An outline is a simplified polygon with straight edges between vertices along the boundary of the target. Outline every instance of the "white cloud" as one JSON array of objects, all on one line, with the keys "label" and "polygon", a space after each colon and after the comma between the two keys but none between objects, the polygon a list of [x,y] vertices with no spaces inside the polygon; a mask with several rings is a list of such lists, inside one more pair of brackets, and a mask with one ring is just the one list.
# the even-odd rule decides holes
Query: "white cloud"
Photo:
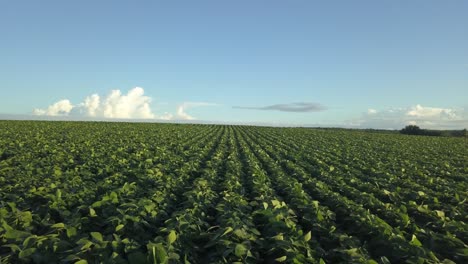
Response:
[{"label": "white cloud", "polygon": [[128,92],[127,95],[122,95],[120,90],[114,90],[107,96],[98,110],[101,111],[103,117],[110,118],[128,118],[147,119],[151,119],[155,117],[150,108],[150,104],[151,100],[149,97],[144,95],[144,90],[139,87],[135,87]]},{"label": "white cloud", "polygon": [[38,115],[57,116],[62,116],[67,115],[70,113],[74,106],[72,105],[70,101],[65,99],[66,100],[61,100],[51,105],[46,109],[34,109],[33,112],[34,115]]},{"label": "white cloud", "polygon": [[455,119],[457,118],[457,114],[455,109],[448,109],[432,107],[424,107],[418,104],[415,106],[411,107],[409,111],[405,114],[408,116],[420,118],[433,118],[435,117],[451,119]]},{"label": "white cloud", "polygon": [[166,111],[163,115],[155,117],[158,119],[165,120],[171,120],[173,119],[173,115],[167,112]]},{"label": "white cloud", "polygon": [[405,108],[393,108],[380,110],[368,109],[366,113],[363,113],[361,117],[357,119],[349,120],[346,123],[347,126],[363,128],[400,129],[407,125],[416,125],[426,129],[460,129],[468,127],[468,112],[466,109],[458,108],[447,108],[429,107],[418,104]]},{"label": "white cloud", "polygon": [[[46,109],[33,109],[33,115],[58,116],[66,116],[71,115],[102,118],[116,118],[139,119],[152,119],[156,117],[152,112],[150,107],[151,99],[150,97],[144,95],[144,91],[143,88],[135,87],[126,94],[122,94],[120,90],[114,90],[107,96],[101,100],[101,97],[97,94],[93,94],[85,98],[84,102],[74,105],[73,106],[69,100],[62,100],[53,104]],[[167,119],[168,115],[162,116]]]},{"label": "white cloud", "polygon": [[217,104],[201,102],[185,102],[177,106],[175,114],[165,112],[160,115],[153,113],[150,106],[152,101],[150,97],[146,96],[143,88],[135,87],[124,94],[119,90],[112,90],[107,96],[102,97],[97,94],[93,94],[85,98],[84,101],[74,106],[69,100],[62,100],[55,103],[44,109],[33,109],[33,115],[46,116],[66,116],[94,118],[125,119],[148,119],[171,120],[195,120],[196,118],[186,112],[188,109],[203,106],[212,106]]},{"label": "white cloud", "polygon": [[177,110],[176,119],[183,120],[195,120],[196,118],[190,115],[186,112],[187,109],[196,107],[205,106],[214,106],[217,104],[202,102],[184,102],[177,107]]},{"label": "white cloud", "polygon": [[177,117],[178,119],[187,120],[191,120],[196,119],[185,112],[186,107],[183,103],[182,105],[179,105],[177,109]]},{"label": "white cloud", "polygon": [[95,94],[91,95],[86,98],[83,106],[87,111],[87,115],[91,117],[95,117],[98,113],[98,111],[100,103],[100,99],[99,95]]}]

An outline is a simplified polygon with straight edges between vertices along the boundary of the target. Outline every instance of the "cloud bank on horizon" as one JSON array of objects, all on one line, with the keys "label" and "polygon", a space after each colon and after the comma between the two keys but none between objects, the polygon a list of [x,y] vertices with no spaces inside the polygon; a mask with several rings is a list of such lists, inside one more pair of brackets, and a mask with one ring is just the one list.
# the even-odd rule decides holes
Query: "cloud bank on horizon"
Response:
[{"label": "cloud bank on horizon", "polygon": [[34,109],[32,113],[37,116],[48,116],[52,117],[61,116],[68,116],[94,118],[119,119],[146,119],[169,120],[195,120],[196,118],[190,115],[185,111],[189,108],[204,106],[210,106],[215,104],[196,102],[185,102],[179,105],[175,115],[167,112],[160,115],[153,113],[150,106],[152,99],[144,94],[144,89],[140,87],[135,87],[124,94],[119,90],[112,90],[111,93],[104,97],[94,94],[86,97],[84,101],[78,104],[74,105],[67,99],[61,100],[51,105],[44,109]]},{"label": "cloud bank on horizon", "polygon": [[427,129],[458,129],[468,127],[468,113],[467,109],[461,108],[450,108],[428,107],[417,104],[413,106],[405,108],[391,108],[382,110],[368,109],[360,118],[348,121],[347,125],[352,127],[369,128],[394,129],[400,129],[407,125],[417,125]]},{"label": "cloud bank on horizon", "polygon": [[[32,111],[34,116],[50,117],[87,119],[162,120],[174,121],[178,120],[187,121],[199,119],[186,112],[193,108],[207,106],[219,106],[219,104],[200,102],[184,102],[177,105],[174,113],[165,112],[158,115],[151,110],[152,98],[146,95],[144,89],[136,86],[125,94],[118,90],[112,90],[106,97],[95,94],[88,96],[81,103],[73,104],[68,98],[56,102],[43,109],[37,108]],[[418,104],[404,108],[369,109],[359,117],[353,119],[345,120],[340,124],[330,122],[331,126],[362,128],[389,129],[400,129],[407,125],[417,125],[427,129],[460,129],[468,127],[468,109],[460,108],[445,108],[425,106]],[[285,103],[262,106],[235,106],[231,108],[238,109],[289,112],[290,114],[301,113],[324,112],[327,108],[321,104],[308,102],[298,102],[296,103]],[[243,123],[242,119],[237,121]],[[323,124],[316,124],[317,127]]]}]

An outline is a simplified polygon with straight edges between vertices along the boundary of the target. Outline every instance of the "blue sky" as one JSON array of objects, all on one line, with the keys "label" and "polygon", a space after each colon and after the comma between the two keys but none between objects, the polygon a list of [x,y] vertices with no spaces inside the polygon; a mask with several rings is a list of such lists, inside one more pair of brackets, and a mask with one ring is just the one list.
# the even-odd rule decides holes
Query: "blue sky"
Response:
[{"label": "blue sky", "polygon": [[[182,107],[183,113],[199,120],[285,124],[317,124],[346,126],[391,128],[413,123],[428,127],[455,128],[468,126],[468,1],[420,1],[72,1],[1,1],[0,6],[0,114],[32,114],[35,109],[43,109],[36,112],[47,116],[49,106],[66,99],[75,108],[53,113],[61,115],[86,114],[86,110],[78,111],[87,97],[98,93],[101,103],[98,115],[104,115],[103,103],[117,88],[123,97],[136,86],[144,88],[143,100],[135,99],[136,104],[149,106],[153,118],[184,119],[178,112]],[[293,104],[299,102],[323,106],[320,110],[305,112],[285,112],[268,106]],[[146,116],[135,110],[129,117]],[[120,109],[142,109],[138,106]],[[119,103],[135,103],[126,99]]]}]

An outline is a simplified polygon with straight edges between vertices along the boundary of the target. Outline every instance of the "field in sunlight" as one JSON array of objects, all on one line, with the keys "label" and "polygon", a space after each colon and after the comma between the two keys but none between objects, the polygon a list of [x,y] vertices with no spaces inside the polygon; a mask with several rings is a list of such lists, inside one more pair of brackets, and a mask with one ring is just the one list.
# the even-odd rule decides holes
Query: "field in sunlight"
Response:
[{"label": "field in sunlight", "polygon": [[463,138],[429,137],[346,130],[213,125],[85,122],[0,121],[0,263],[32,262],[43,263],[262,263],[437,263],[468,262],[467,193],[468,188],[467,145]]}]

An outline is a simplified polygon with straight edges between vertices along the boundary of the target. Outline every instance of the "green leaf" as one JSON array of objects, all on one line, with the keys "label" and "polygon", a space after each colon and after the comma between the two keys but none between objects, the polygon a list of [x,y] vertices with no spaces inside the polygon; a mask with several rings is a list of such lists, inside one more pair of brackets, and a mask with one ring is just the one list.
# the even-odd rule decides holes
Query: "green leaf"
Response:
[{"label": "green leaf", "polygon": [[81,250],[85,250],[89,248],[93,245],[93,242],[86,240],[86,241],[81,248]]},{"label": "green leaf", "polygon": [[18,255],[20,259],[26,258],[33,254],[34,252],[35,254],[36,248],[29,248],[24,250],[23,250],[18,254],[20,255]]},{"label": "green leaf", "polygon": [[20,239],[25,238],[31,235],[30,233],[22,231],[11,229],[9,231],[8,229],[4,236],[7,239]]},{"label": "green leaf", "polygon": [[113,252],[111,256],[111,259],[115,259],[114,260],[119,257],[119,254],[117,252]]},{"label": "green leaf", "polygon": [[422,245],[422,244],[417,238],[414,234],[413,234],[412,238],[410,242],[410,244],[416,246],[421,247]]},{"label": "green leaf", "polygon": [[23,241],[23,248],[28,248],[32,247],[35,244],[37,240],[37,236],[35,235],[31,235],[33,236],[30,236]]},{"label": "green leaf", "polygon": [[319,264],[326,264],[326,262],[321,258],[320,257]]},{"label": "green leaf", "polygon": [[21,249],[18,245],[14,244],[8,244],[6,245],[1,246],[4,247],[9,247],[13,253],[18,252],[16,251],[21,251]]},{"label": "green leaf", "polygon": [[74,263],[75,264],[88,264],[87,260],[81,259],[83,260],[80,260]]},{"label": "green leaf", "polygon": [[124,226],[123,224],[119,224],[115,229],[116,232],[122,229]]},{"label": "green leaf", "polygon": [[172,229],[167,237],[167,240],[169,244],[171,244],[176,241],[177,237],[177,235],[175,231],[173,230]]},{"label": "green leaf", "polygon": [[336,169],[335,168],[334,166],[330,166],[329,169],[330,172],[332,172]]},{"label": "green leaf", "polygon": [[179,263],[178,261],[180,260],[180,255],[174,252],[170,252],[169,255],[169,261],[173,260],[177,261],[177,263]]},{"label": "green leaf", "polygon": [[310,231],[304,235],[304,239],[307,243],[311,238],[311,231]]},{"label": "green leaf", "polygon": [[279,240],[280,241],[284,240],[284,237],[282,233],[279,234],[273,237],[275,240]]},{"label": "green leaf", "polygon": [[271,200],[272,205],[275,207],[280,206],[280,201],[276,200]]},{"label": "green leaf", "polygon": [[92,232],[90,233],[92,237],[93,238],[97,241],[99,242],[103,242],[103,237],[101,233],[99,232]]},{"label": "green leaf", "polygon": [[277,258],[274,260],[278,262],[282,262],[286,261],[287,257],[288,256],[283,256],[281,257]]},{"label": "green leaf", "polygon": [[263,206],[265,210],[268,208],[268,203],[264,202],[263,201]]},{"label": "green leaf", "polygon": [[245,255],[246,255],[246,254],[248,250],[243,244],[237,244],[235,248],[235,254],[237,257],[241,257]]},{"label": "green leaf", "polygon": [[97,215],[94,209],[93,208],[89,208],[89,213],[91,217],[97,217]]},{"label": "green leaf", "polygon": [[353,257],[358,257],[359,255],[358,248],[352,248],[350,249],[344,250],[344,252],[345,252],[349,255]]},{"label": "green leaf", "polygon": [[391,263],[387,257],[383,256],[380,258],[380,263],[383,264],[391,264]]},{"label": "green leaf", "polygon": [[154,245],[152,248],[153,262],[153,264],[157,264],[156,253],[156,249]]},{"label": "green leaf", "polygon": [[60,168],[55,168],[54,171],[54,176],[58,176],[58,177],[62,175],[62,170],[61,172]]},{"label": "green leaf", "polygon": [[445,259],[440,263],[445,264],[456,264],[456,263],[448,259]]},{"label": "green leaf", "polygon": [[248,238],[248,234],[246,233],[244,229],[237,229],[234,231],[234,235],[243,240]]},{"label": "green leaf", "polygon": [[167,253],[164,247],[160,242],[153,247],[153,254],[155,255],[156,259],[156,263],[165,263],[167,259]]},{"label": "green leaf", "polygon": [[445,212],[444,211],[436,210],[435,210],[438,216],[439,217],[443,219],[444,217],[445,219]]},{"label": "green leaf", "polygon": [[98,202],[94,202],[92,205],[92,207],[98,208],[102,206],[103,202],[101,201],[96,201]]},{"label": "green leaf", "polygon": [[71,263],[73,261],[77,261],[81,259],[81,258],[75,255],[71,254],[67,255],[64,259],[63,257],[63,263]]},{"label": "green leaf", "polygon": [[77,229],[74,227],[69,227],[66,229],[67,237],[70,238],[76,235],[77,233]]},{"label": "green leaf", "polygon": [[63,223],[58,223],[53,225],[50,227],[55,228],[60,228],[58,229],[62,228],[65,228],[65,224]]},{"label": "green leaf", "polygon": [[317,213],[317,220],[320,222],[324,220],[323,213],[322,215],[321,211],[317,210],[316,215]]},{"label": "green leaf", "polygon": [[312,203],[317,210],[319,207],[319,201],[315,200],[313,201],[312,202]]},{"label": "green leaf", "polygon": [[227,227],[223,234],[220,236],[223,236],[233,231],[233,228],[231,227]]},{"label": "green leaf", "polygon": [[184,264],[191,264],[187,257],[187,255],[185,255],[184,258]]}]

